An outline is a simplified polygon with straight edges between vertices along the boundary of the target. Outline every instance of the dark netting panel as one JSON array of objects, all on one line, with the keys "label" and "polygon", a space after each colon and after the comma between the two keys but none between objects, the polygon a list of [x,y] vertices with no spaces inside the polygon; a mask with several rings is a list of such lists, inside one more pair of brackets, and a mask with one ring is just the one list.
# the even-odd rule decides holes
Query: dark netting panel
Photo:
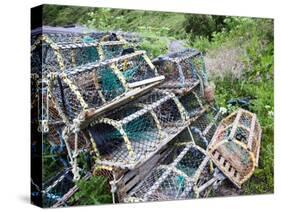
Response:
[{"label": "dark netting panel", "polygon": [[43,49],[41,44],[40,42],[36,48],[35,46],[35,48],[31,54],[31,73],[41,74],[42,70],[42,62],[43,64],[42,58],[42,54],[45,49]]},{"label": "dark netting panel", "polygon": [[125,198],[125,202],[151,201],[168,200],[175,200],[193,198],[198,196],[198,191],[196,194],[197,188],[202,184],[197,184],[198,182],[203,183],[203,179],[199,177],[203,171],[208,173],[206,174],[211,175],[209,171],[205,167],[209,165],[208,160],[203,150],[202,150],[195,145],[190,143],[190,144],[181,145],[177,146],[174,150],[169,153],[168,157],[152,170],[144,180],[129,193],[128,197]]},{"label": "dark netting panel", "polygon": [[125,45],[121,44],[119,45],[102,45],[102,47],[101,47],[103,51],[104,55],[104,57],[109,59],[120,56],[124,48],[122,47]]},{"label": "dark netting panel", "polygon": [[93,45],[95,44],[90,45],[90,44],[84,46],[81,44],[69,44],[69,46],[66,45],[68,44],[63,44],[66,46],[60,46],[61,49],[60,52],[64,60],[65,68],[67,69],[79,66],[84,64],[91,63],[99,61],[100,57],[98,53],[97,46],[97,44]]},{"label": "dark netting panel", "polygon": [[184,121],[182,119],[181,114],[176,104],[173,100],[169,100],[167,101],[159,106],[160,107],[155,108],[154,111],[156,113],[161,126],[161,127],[165,133],[171,133],[169,134],[176,133],[178,129],[178,127],[182,127],[184,125]]},{"label": "dark netting panel", "polygon": [[150,196],[148,201],[151,200],[155,201],[158,200],[162,201],[167,200],[174,200],[187,199],[191,196],[190,194],[192,189],[191,187],[191,183],[184,177],[175,172],[171,171],[167,177],[166,178],[154,192]]},{"label": "dark netting panel", "polygon": [[195,143],[202,148],[206,150],[217,128],[218,124],[221,120],[222,119],[225,112],[223,108],[218,109],[220,110],[214,110],[210,109],[210,110],[204,113],[199,117],[192,124],[191,122],[190,128],[192,132],[194,140]]},{"label": "dark netting panel", "polygon": [[135,160],[137,160],[141,159],[149,152],[155,151],[157,148],[157,143],[159,142],[161,138],[161,134],[151,114],[147,113],[146,114],[127,123],[123,126],[124,130],[128,137],[131,143],[133,152],[135,153]]},{"label": "dark netting panel", "polygon": [[101,92],[99,85],[96,83],[95,78],[95,73],[90,73],[86,74],[85,72],[85,75],[79,76],[78,75],[73,77],[73,79],[72,79],[75,85],[79,86],[79,89],[82,96],[86,103],[87,103],[89,108],[96,108],[100,106],[104,103],[104,97]]},{"label": "dark netting panel", "polygon": [[189,150],[177,164],[176,167],[178,169],[185,173],[187,176],[192,177],[198,169],[203,160],[204,160],[205,156],[202,152],[198,151],[198,149],[191,147]]},{"label": "dark netting panel", "polygon": [[54,82],[54,88],[53,86],[52,94],[57,101],[60,109],[65,115],[70,120],[72,120],[78,116],[78,115],[83,109],[81,102],[68,84],[67,84],[58,76]]},{"label": "dark netting panel", "polygon": [[62,122],[61,124],[49,124],[48,131],[46,134],[47,141],[53,146],[64,146],[64,143],[62,135],[63,131],[63,130],[65,126]]},{"label": "dark netting panel", "polygon": [[42,168],[43,166],[42,173],[42,181],[45,183],[51,184],[59,173],[61,172],[69,166],[67,158],[67,153],[64,147],[59,145],[53,144],[52,146],[49,142],[44,141],[42,145],[42,150],[44,154],[42,157]]},{"label": "dark netting panel", "polygon": [[189,117],[193,117],[197,115],[198,113],[202,108],[202,99],[199,92],[197,91],[200,89],[197,85],[196,89],[194,89],[186,95],[180,96],[179,99],[182,103],[189,116]]},{"label": "dark netting panel", "polygon": [[96,146],[97,149],[101,157],[102,157],[106,160],[110,160],[115,159],[118,161],[127,161],[129,157],[128,152],[126,145],[126,144],[122,135],[115,127],[108,124],[102,123],[95,125],[89,129],[89,131],[95,142]]},{"label": "dark netting panel", "polygon": [[[78,149],[80,149],[82,151],[87,150],[90,146],[90,144],[89,144],[87,139],[85,137],[84,132],[81,131],[77,133],[78,135],[77,141],[78,139],[77,145]],[[75,150],[75,134],[73,133],[68,137],[67,142],[69,145],[71,149]]]},{"label": "dark netting panel", "polygon": [[193,86],[200,81],[200,83],[205,83],[206,79],[205,67],[201,56],[200,52],[192,49],[185,49],[185,50],[178,52],[168,54],[164,56],[160,56],[152,61],[155,65],[161,75],[162,73],[166,78],[165,83],[161,86],[165,87],[184,88],[189,88]]},{"label": "dark netting panel", "polygon": [[63,199],[64,195],[71,189],[75,186],[75,183],[72,181],[73,177],[73,176],[70,170],[68,170],[66,171],[61,173],[61,175],[56,176],[54,180],[51,183],[43,185],[44,189],[43,196],[42,194],[43,206],[46,207],[50,207],[52,206]]},{"label": "dark netting panel", "polygon": [[42,41],[39,36],[40,40],[32,47],[31,56],[31,71],[32,73],[36,73],[43,76],[45,78],[47,77],[48,73],[52,72],[56,72],[60,70],[61,68],[59,60],[58,52],[51,47],[49,43],[45,43],[45,41]]},{"label": "dark netting panel", "polygon": [[203,115],[199,117],[196,121],[197,122],[193,122],[191,125],[191,127],[195,128],[201,131],[202,132],[204,131],[211,122],[213,117],[212,118],[211,114],[206,112],[207,113],[201,114]]},{"label": "dark netting panel", "polygon": [[151,172],[132,193],[130,196],[137,199],[141,199],[139,200],[142,201],[146,194],[150,187],[151,189],[152,187],[163,174],[167,171],[165,168],[166,167],[158,167],[154,169]]}]

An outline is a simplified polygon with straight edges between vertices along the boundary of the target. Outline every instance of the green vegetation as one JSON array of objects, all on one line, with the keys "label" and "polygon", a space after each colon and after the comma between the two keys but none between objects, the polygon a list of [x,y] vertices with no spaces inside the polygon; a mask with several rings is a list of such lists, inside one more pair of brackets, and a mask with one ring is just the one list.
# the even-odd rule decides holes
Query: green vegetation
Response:
[{"label": "green vegetation", "polygon": [[[249,109],[257,115],[263,130],[259,166],[256,170],[254,175],[242,188],[244,194],[253,194],[272,193],[274,190],[274,176],[273,163],[274,153],[273,149],[274,145],[274,129],[273,124],[274,120],[273,113],[274,109],[273,58],[274,47],[273,38],[273,20],[252,18],[180,14],[164,12],[137,11],[95,8],[76,17],[74,16],[69,19],[71,14],[76,12],[70,12],[71,8],[65,8],[56,13],[53,9],[48,12],[45,24],[54,25],[61,25],[68,24],[70,20],[74,23],[83,24],[91,28],[103,31],[119,30],[139,33],[143,38],[139,48],[147,50],[150,57],[155,57],[161,54],[167,53],[170,42],[176,40],[181,40],[186,47],[196,48],[205,53],[206,66],[211,80],[216,84],[216,101],[219,106],[228,107],[227,101],[233,98],[250,97],[254,99]],[[231,111],[235,108],[229,108]]]},{"label": "green vegetation", "polygon": [[87,15],[91,10],[92,12],[92,9],[87,7],[74,7],[55,5],[45,5],[43,8],[43,24],[45,25],[58,26],[63,26],[77,24],[82,24],[90,17]]},{"label": "green vegetation", "polygon": [[88,180],[80,180],[77,184],[79,188],[78,192],[75,193],[71,198],[68,203],[71,205],[88,205],[99,204],[112,203],[112,199],[110,191],[108,183],[106,178],[101,176],[95,176],[93,177],[92,177]]}]

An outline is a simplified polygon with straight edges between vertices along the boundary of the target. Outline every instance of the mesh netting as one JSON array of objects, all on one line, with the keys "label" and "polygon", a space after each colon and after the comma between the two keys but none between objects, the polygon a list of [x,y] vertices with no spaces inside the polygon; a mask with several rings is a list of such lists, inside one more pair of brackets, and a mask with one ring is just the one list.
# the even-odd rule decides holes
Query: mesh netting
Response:
[{"label": "mesh netting", "polygon": [[[96,109],[105,105],[105,104],[113,101],[121,95],[134,88],[142,86],[144,84],[134,84],[149,80],[158,81],[162,79],[157,77],[158,75],[153,68],[150,67],[145,58],[144,52],[137,52],[95,64],[89,64],[79,68],[68,71],[67,74],[58,75],[54,80],[54,84],[52,92],[54,97],[57,99],[60,109],[70,121],[76,117],[84,110],[88,108],[92,108]],[[148,84],[152,84],[149,81]]]},{"label": "mesh netting", "polygon": [[208,151],[209,151],[210,156],[216,164],[231,181],[239,187],[244,182],[251,176],[255,168],[258,164],[258,158],[260,145],[261,133],[261,129],[255,114],[249,112],[242,109],[239,109],[238,111],[230,115],[224,119],[222,121],[218,127],[212,140]]},{"label": "mesh netting", "polygon": [[208,157],[206,157],[204,150],[191,143],[188,144],[174,147],[177,148],[168,155],[168,161],[163,162],[155,168],[152,171],[135,189],[133,189],[125,201],[147,201],[170,200],[175,200],[193,198],[197,196],[194,188],[199,178],[201,173],[205,167],[208,163]]},{"label": "mesh netting", "polygon": [[186,88],[192,87],[200,80],[204,82],[207,80],[203,60],[201,56],[200,52],[192,49],[185,49],[184,51],[169,54],[164,56],[160,56],[152,61],[156,66],[160,73],[166,76],[165,83],[161,86],[165,87],[169,87]]},{"label": "mesh netting", "polygon": [[[165,155],[161,161],[159,166],[152,171],[148,176],[128,193],[127,192],[123,198],[125,202],[164,200],[172,200],[192,198],[203,197],[207,195],[213,187],[217,183],[224,179],[224,178],[215,168],[212,163],[207,159],[205,151],[209,143],[208,136],[212,136],[214,132],[212,128],[217,125],[223,115],[223,110],[212,110],[202,114],[195,121],[190,124],[190,128],[186,128],[177,138],[175,143],[169,147],[173,150],[168,152],[168,155]],[[150,188],[154,186],[158,187],[151,193]],[[173,169],[167,171],[167,167],[171,167],[172,165]],[[204,160],[204,166],[202,164]],[[185,177],[181,176],[184,174]]]},{"label": "mesh netting", "polygon": [[37,73],[42,72],[45,77],[48,73],[53,72],[64,71],[70,68],[78,67],[82,65],[112,58],[121,55],[124,45],[127,43],[123,40],[119,41],[114,41],[98,42],[90,37],[81,37],[81,38],[74,36],[75,37],[69,40],[67,35],[64,41],[53,40],[53,37],[48,37],[50,36],[45,34],[37,37],[33,42],[31,53],[32,72]]},{"label": "mesh netting", "polygon": [[190,128],[193,136],[195,144],[206,150],[217,128],[218,124],[221,120],[223,117],[224,113],[220,110],[210,110],[198,118],[195,122],[191,123]]},{"label": "mesh netting", "polygon": [[50,207],[52,206],[59,201],[61,201],[63,197],[69,190],[75,186],[75,183],[72,181],[73,177],[73,176],[70,170],[68,170],[63,172],[50,182],[47,183],[49,184],[44,184],[43,187],[44,193],[43,191],[42,197],[43,203],[43,207]]},{"label": "mesh netting", "polygon": [[[148,95],[146,95],[131,103],[128,107],[127,105],[105,115],[105,117],[93,122],[88,130],[95,141],[97,150],[100,154],[101,158],[99,163],[106,165],[110,165],[124,167],[130,167],[144,160],[180,133],[187,125],[190,121],[194,121],[204,112],[204,108],[201,103],[195,104],[192,107],[185,109],[187,102],[182,102],[174,93],[156,89]],[[193,95],[193,93],[184,93],[183,96]],[[194,101],[200,101],[200,99],[193,97],[189,98],[195,98]]]},{"label": "mesh netting", "polygon": [[61,69],[61,67],[59,61],[59,57],[57,53],[57,51],[52,50],[48,44],[44,43],[42,43],[41,38],[40,36],[37,41],[34,45],[31,52],[31,72],[34,73],[45,76],[49,73],[51,72],[55,72]]}]

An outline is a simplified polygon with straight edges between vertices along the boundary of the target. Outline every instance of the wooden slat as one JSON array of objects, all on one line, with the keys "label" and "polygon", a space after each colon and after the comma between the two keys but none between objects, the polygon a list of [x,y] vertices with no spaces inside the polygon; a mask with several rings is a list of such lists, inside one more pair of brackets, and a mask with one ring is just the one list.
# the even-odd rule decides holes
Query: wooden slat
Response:
[{"label": "wooden slat", "polygon": [[239,122],[240,119],[242,114],[242,110],[239,110],[235,119],[233,123],[233,126],[231,132],[229,136],[230,139],[234,139],[233,138],[236,132]]},{"label": "wooden slat", "polygon": [[227,170],[229,169],[230,165],[229,161],[228,163],[227,161],[226,164],[224,168]]},{"label": "wooden slat", "polygon": [[163,80],[166,78],[163,76],[160,76],[156,77],[140,81],[139,81],[132,83],[128,83],[128,87],[131,88],[133,88],[148,84],[159,81]]},{"label": "wooden slat", "polygon": [[234,177],[235,169],[232,167],[229,173],[231,177]]},{"label": "wooden slat", "polygon": [[253,114],[251,122],[250,130],[249,139],[247,146],[247,148],[251,151],[253,151],[253,144],[252,146],[254,139],[254,135],[256,120],[256,116],[257,115]]},{"label": "wooden slat", "polygon": [[219,159],[218,158],[220,154],[218,151],[216,151],[214,157],[215,159]]},{"label": "wooden slat", "polygon": [[225,160],[222,156],[219,162],[220,165],[224,165],[223,164]]}]

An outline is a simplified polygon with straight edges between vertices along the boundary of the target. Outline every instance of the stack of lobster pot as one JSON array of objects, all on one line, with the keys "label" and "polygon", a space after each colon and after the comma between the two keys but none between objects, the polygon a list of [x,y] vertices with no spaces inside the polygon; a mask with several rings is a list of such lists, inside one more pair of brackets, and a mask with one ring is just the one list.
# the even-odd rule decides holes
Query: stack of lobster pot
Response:
[{"label": "stack of lobster pot", "polygon": [[[91,155],[93,150],[93,142],[86,129],[92,121],[106,113],[148,92],[165,78],[158,73],[144,51],[136,51],[132,48],[128,48],[130,44],[118,35],[111,33],[97,39],[94,33],[86,33],[45,27],[34,32],[31,39],[31,54],[32,112],[32,131],[33,148],[40,143],[42,133],[44,146],[43,156],[51,153],[55,162],[60,161],[46,178],[40,192],[47,192],[46,199],[54,198],[57,200],[63,197],[56,192],[52,193],[56,189],[54,185],[61,185],[65,177],[75,181],[79,180],[81,176],[85,177],[91,169],[85,170],[78,166],[78,161],[81,154]],[[46,200],[46,204],[55,202]],[[70,168],[71,174],[65,171]]]},{"label": "stack of lobster pot", "polygon": [[[55,161],[59,161],[54,171],[40,189],[44,194],[43,202],[48,206],[64,206],[77,189],[73,182],[99,175],[106,177],[111,188],[113,202],[129,202],[193,198],[204,196],[206,189],[224,179],[220,169],[227,176],[231,176],[220,168],[220,161],[217,157],[218,143],[212,138],[225,111],[214,109],[210,103],[213,99],[206,72],[202,54],[196,50],[188,49],[156,58],[152,62],[144,51],[136,50],[118,33],[84,33],[75,31],[43,27],[40,33],[33,33],[31,52],[32,72],[32,126],[37,129],[37,134],[43,133],[45,149],[42,157],[50,151]],[[259,137],[254,137],[250,139],[248,146],[258,145]],[[253,148],[253,152],[258,155],[257,147]],[[214,163],[209,158],[219,161]],[[253,128],[254,122],[248,130]]]}]

